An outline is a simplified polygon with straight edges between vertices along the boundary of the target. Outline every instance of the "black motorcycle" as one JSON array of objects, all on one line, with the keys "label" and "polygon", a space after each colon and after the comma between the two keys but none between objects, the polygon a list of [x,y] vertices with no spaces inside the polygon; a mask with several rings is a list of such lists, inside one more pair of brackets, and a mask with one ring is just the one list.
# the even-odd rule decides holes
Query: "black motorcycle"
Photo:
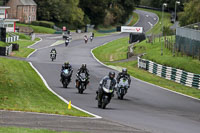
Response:
[{"label": "black motorcycle", "polygon": [[53,62],[56,58],[56,53],[52,52],[50,54],[50,58]]},{"label": "black motorcycle", "polygon": [[77,75],[78,80],[77,78],[77,85],[78,83],[77,88],[79,93],[82,94],[83,94],[83,92],[86,88],[88,82],[88,78],[87,78],[85,73],[80,73],[80,75]]},{"label": "black motorcycle", "polygon": [[68,46],[69,42],[69,39],[66,39],[65,42],[65,46]]},{"label": "black motorcycle", "polygon": [[[103,90],[102,94],[102,98],[101,102],[98,95],[98,107],[104,109],[106,108],[107,104],[109,104],[114,92],[114,87],[111,86],[111,80],[107,80],[106,84],[102,86],[102,92]],[[100,95],[100,93],[97,94]]]},{"label": "black motorcycle", "polygon": [[117,93],[118,99],[124,100],[123,99],[124,95],[126,94],[129,87],[128,79],[124,77],[125,78],[122,78],[120,79],[118,84],[117,85],[117,90],[116,95]]},{"label": "black motorcycle", "polygon": [[71,75],[72,71],[67,70],[69,69],[64,69],[61,73],[62,77],[62,81],[61,81],[63,85],[64,89],[65,87],[66,89],[71,81]]}]

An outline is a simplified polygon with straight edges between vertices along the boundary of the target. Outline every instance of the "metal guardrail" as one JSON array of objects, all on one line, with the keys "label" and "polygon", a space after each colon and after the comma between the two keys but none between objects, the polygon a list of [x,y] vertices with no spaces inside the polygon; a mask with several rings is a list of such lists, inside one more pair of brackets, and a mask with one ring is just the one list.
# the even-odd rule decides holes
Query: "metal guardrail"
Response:
[{"label": "metal guardrail", "polygon": [[188,72],[178,69],[171,67],[164,66],[160,64],[158,64],[154,62],[138,57],[138,68],[141,68],[146,70],[147,71],[160,77],[162,77],[166,79],[171,80],[178,83],[182,84],[186,86],[193,87],[199,89],[200,89],[200,74],[196,74]]}]

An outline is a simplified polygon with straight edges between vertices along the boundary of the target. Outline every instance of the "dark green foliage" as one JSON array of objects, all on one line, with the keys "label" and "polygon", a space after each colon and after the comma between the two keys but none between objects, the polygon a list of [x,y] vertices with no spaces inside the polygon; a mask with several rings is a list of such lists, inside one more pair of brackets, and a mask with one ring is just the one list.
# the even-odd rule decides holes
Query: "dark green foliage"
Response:
[{"label": "dark green foliage", "polygon": [[163,32],[164,36],[168,36],[173,35],[175,34],[175,30],[170,29],[170,27],[168,26],[163,26]]},{"label": "dark green foliage", "polygon": [[184,12],[181,12],[179,15],[179,17],[180,25],[183,26],[190,24],[192,24],[200,21],[200,4],[199,0],[191,0],[190,2],[185,4],[184,7]]}]

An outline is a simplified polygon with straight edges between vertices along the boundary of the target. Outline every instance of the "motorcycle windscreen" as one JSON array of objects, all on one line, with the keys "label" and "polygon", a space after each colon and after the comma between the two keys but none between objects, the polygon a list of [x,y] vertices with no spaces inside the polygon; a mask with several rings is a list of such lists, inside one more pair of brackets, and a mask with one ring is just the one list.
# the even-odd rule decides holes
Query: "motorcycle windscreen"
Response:
[{"label": "motorcycle windscreen", "polygon": [[121,86],[125,86],[123,87],[128,86],[128,80],[124,78],[121,78],[118,85]]}]

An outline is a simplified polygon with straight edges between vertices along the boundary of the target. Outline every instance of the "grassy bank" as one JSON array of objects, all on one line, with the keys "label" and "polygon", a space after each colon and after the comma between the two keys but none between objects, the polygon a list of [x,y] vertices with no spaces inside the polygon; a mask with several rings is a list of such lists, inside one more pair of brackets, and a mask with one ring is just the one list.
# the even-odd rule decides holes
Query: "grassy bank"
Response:
[{"label": "grassy bank", "polygon": [[43,33],[50,34],[54,34],[56,30],[53,29],[40,26],[38,26],[23,24],[17,23],[16,26],[18,26],[31,27],[34,31],[36,33]]},{"label": "grassy bank", "polygon": [[12,110],[25,111],[36,112],[49,113],[66,115],[79,116],[89,116],[89,115],[73,108],[70,110],[67,109],[67,105],[56,96],[49,91],[44,84],[38,75],[31,67],[27,62],[14,60],[10,59],[0,58],[0,109],[3,110]]},{"label": "grassy bank", "polygon": [[128,42],[128,37],[124,38],[123,38],[107,43],[107,45],[104,45],[97,48],[99,49],[94,49],[95,56],[99,59],[104,62],[113,61],[119,60],[126,59],[127,55],[126,53],[129,45]]},{"label": "grassy bank", "polygon": [[[115,66],[124,67],[128,68],[129,74],[137,78],[169,89],[175,91],[188,95],[195,97],[200,99],[200,90],[193,88],[187,87],[183,85],[165,79],[152,74],[146,71],[137,68],[137,61],[126,62],[120,63],[114,63],[110,62],[111,57],[113,57],[113,62],[114,60],[125,59],[126,54],[128,45],[127,44],[127,38],[123,38],[108,43],[108,44],[99,47],[93,50],[94,55],[102,62],[106,63],[107,65],[111,65]],[[146,41],[140,42],[142,43],[137,44],[134,50],[136,54],[143,53],[148,53],[143,57],[149,59],[161,64],[168,65],[175,67],[181,68],[187,71],[198,73],[199,73],[200,63],[200,61],[190,58],[191,57],[179,56],[173,57],[171,51],[165,48],[164,49],[164,55],[160,57],[160,51],[161,47],[160,43],[157,38],[156,43],[152,44],[146,43]]]},{"label": "grassy bank", "polygon": [[134,26],[132,25],[136,24],[137,20],[138,22],[139,16],[137,13],[133,12],[132,18],[130,22],[129,21],[128,26]]},{"label": "grassy bank", "polygon": [[[162,12],[160,11],[151,10],[149,9],[138,8],[136,9],[141,10],[154,13],[159,17],[159,20],[157,24],[150,30],[145,34],[157,34],[161,33],[162,29]],[[168,27],[172,26],[172,24],[170,18],[171,17],[170,13],[166,13],[165,11],[163,19],[163,25]]]},{"label": "grassy bank", "polygon": [[[0,133],[75,133],[75,132],[58,132],[50,130],[44,129],[35,129],[25,128],[11,127],[0,127]],[[79,133],[77,131],[76,133]]]},{"label": "grassy bank", "polygon": [[35,38],[35,39],[36,40],[32,41],[30,36],[20,33],[14,33],[19,36],[19,40],[18,40],[12,43],[16,43],[19,44],[19,51],[13,51],[11,55],[16,57],[20,57],[25,58],[31,53],[35,50],[34,49],[28,48],[27,47],[35,43],[40,40],[39,38]]},{"label": "grassy bank", "polygon": [[[191,57],[179,54],[174,54],[177,55],[173,57],[173,52],[168,49],[164,47],[164,42],[159,41],[158,37],[153,44],[147,43],[144,41],[140,43],[136,44],[134,50],[135,54],[146,53],[146,55],[142,57],[149,60],[150,60],[163,65],[172,67],[184,70],[190,72],[198,74],[200,74],[200,62],[198,59],[194,59]],[[163,43],[163,56],[161,56],[161,43]],[[174,38],[174,37],[172,38],[173,40]],[[168,37],[170,38],[172,37]]]},{"label": "grassy bank", "polygon": [[5,47],[10,45],[4,42],[0,41],[0,47]]}]

